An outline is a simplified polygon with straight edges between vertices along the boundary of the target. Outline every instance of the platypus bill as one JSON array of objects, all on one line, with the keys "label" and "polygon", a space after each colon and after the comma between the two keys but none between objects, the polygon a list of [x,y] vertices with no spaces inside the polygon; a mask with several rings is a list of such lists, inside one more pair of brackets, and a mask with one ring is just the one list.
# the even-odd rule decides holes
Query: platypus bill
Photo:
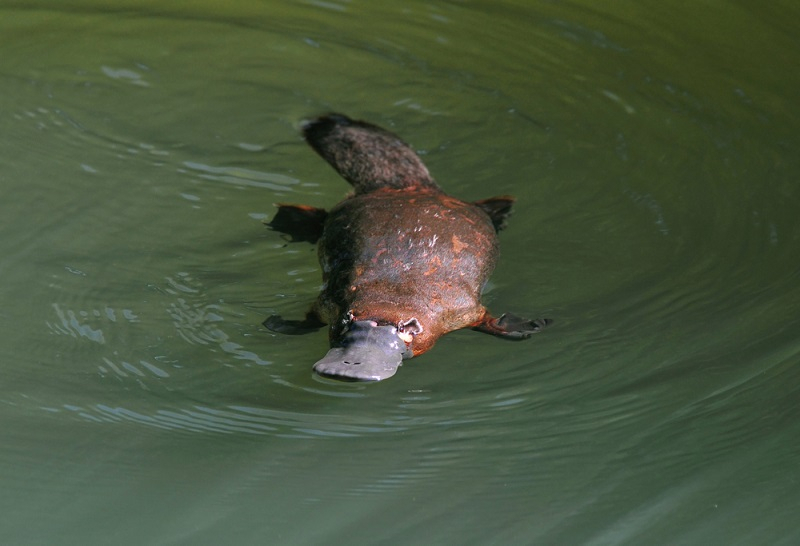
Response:
[{"label": "platypus bill", "polygon": [[274,314],[263,323],[270,331],[300,335],[329,325],[330,350],[313,368],[321,376],[353,381],[377,381],[392,377],[405,359],[428,351],[439,337],[456,329],[470,328],[512,340],[525,339],[551,322],[547,319],[529,320],[509,314],[493,317],[480,302],[481,291],[495,265],[498,252],[497,232],[504,227],[514,199],[508,195],[469,203],[444,194],[414,150],[394,134],[369,123],[352,120],[342,114],[329,114],[306,123],[302,132],[308,144],[354,187],[354,192],[329,211],[302,205],[280,204],[269,226],[296,241],[316,242],[323,274],[324,288],[304,320],[285,320]]}]

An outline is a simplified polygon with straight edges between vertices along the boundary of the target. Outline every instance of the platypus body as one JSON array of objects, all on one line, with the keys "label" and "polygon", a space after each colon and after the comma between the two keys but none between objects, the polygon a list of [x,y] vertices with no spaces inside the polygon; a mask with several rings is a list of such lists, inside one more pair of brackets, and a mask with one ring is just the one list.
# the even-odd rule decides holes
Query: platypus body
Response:
[{"label": "platypus body", "polygon": [[269,227],[289,235],[293,241],[318,242],[319,259],[323,272],[324,288],[304,320],[286,320],[274,315],[263,323],[272,331],[291,334],[307,333],[329,324],[330,351],[313,366],[319,375],[345,380],[376,381],[393,376],[404,359],[427,352],[443,334],[466,327],[513,340],[525,339],[551,322],[547,319],[529,320],[507,314],[494,318],[480,302],[481,291],[494,267],[498,253],[497,232],[504,227],[514,199],[506,195],[468,204],[443,192],[415,152],[397,136],[374,125],[332,113],[304,124],[304,139],[356,189],[330,211],[301,205],[281,205]]}]

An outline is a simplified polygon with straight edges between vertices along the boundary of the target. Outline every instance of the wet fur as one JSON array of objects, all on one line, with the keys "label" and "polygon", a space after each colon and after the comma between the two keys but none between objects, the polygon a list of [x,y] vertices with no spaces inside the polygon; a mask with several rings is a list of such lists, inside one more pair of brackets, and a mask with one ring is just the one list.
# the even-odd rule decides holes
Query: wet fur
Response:
[{"label": "wet fur", "polygon": [[318,242],[319,260],[323,270],[324,289],[304,321],[289,321],[273,316],[264,323],[269,329],[285,333],[304,333],[327,323],[332,347],[336,345],[354,320],[394,325],[415,324],[414,330],[406,333],[410,352],[416,356],[430,349],[439,337],[456,329],[471,328],[508,339],[525,339],[548,324],[548,319],[530,320],[507,314],[495,319],[480,302],[480,293],[494,267],[498,252],[497,232],[505,227],[515,198],[506,195],[469,203],[444,193],[411,147],[395,135],[379,127],[338,114],[329,114],[305,124],[302,131],[308,144],[353,186],[356,191],[328,212],[303,205],[279,205],[278,213],[269,225],[298,241]]}]

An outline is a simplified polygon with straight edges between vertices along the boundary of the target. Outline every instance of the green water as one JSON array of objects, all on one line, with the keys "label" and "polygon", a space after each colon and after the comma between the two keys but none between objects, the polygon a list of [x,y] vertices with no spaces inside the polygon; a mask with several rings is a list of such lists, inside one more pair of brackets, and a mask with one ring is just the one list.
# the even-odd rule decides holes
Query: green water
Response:
[{"label": "green water", "polygon": [[[1,544],[546,544],[796,544],[800,445],[800,189],[800,42],[796,31],[800,10],[788,0],[755,6],[744,2],[371,2],[335,0],[328,2],[5,2],[0,9],[0,509]],[[300,318],[322,284],[312,245],[287,243],[261,225],[279,201],[331,207],[349,189],[304,143],[296,131],[303,119],[331,109],[387,126],[415,145],[442,186],[465,200],[512,193],[519,201],[501,240],[502,257],[484,298],[491,310],[555,318],[555,325],[526,343],[507,343],[473,332],[456,332],[380,385],[337,384],[313,378],[309,368],[326,350],[325,334],[281,338],[259,325],[272,312]]]}]

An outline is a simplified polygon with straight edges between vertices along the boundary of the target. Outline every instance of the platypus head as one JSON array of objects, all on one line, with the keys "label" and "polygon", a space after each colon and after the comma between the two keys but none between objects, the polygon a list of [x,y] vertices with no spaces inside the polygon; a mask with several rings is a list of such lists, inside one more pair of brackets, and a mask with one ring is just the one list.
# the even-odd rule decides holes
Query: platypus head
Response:
[{"label": "platypus head", "polygon": [[348,381],[379,381],[393,376],[402,363],[403,358],[410,358],[412,355],[396,326],[388,325],[381,325],[371,320],[351,321],[341,337],[322,359],[314,365],[314,371],[322,376]]}]

